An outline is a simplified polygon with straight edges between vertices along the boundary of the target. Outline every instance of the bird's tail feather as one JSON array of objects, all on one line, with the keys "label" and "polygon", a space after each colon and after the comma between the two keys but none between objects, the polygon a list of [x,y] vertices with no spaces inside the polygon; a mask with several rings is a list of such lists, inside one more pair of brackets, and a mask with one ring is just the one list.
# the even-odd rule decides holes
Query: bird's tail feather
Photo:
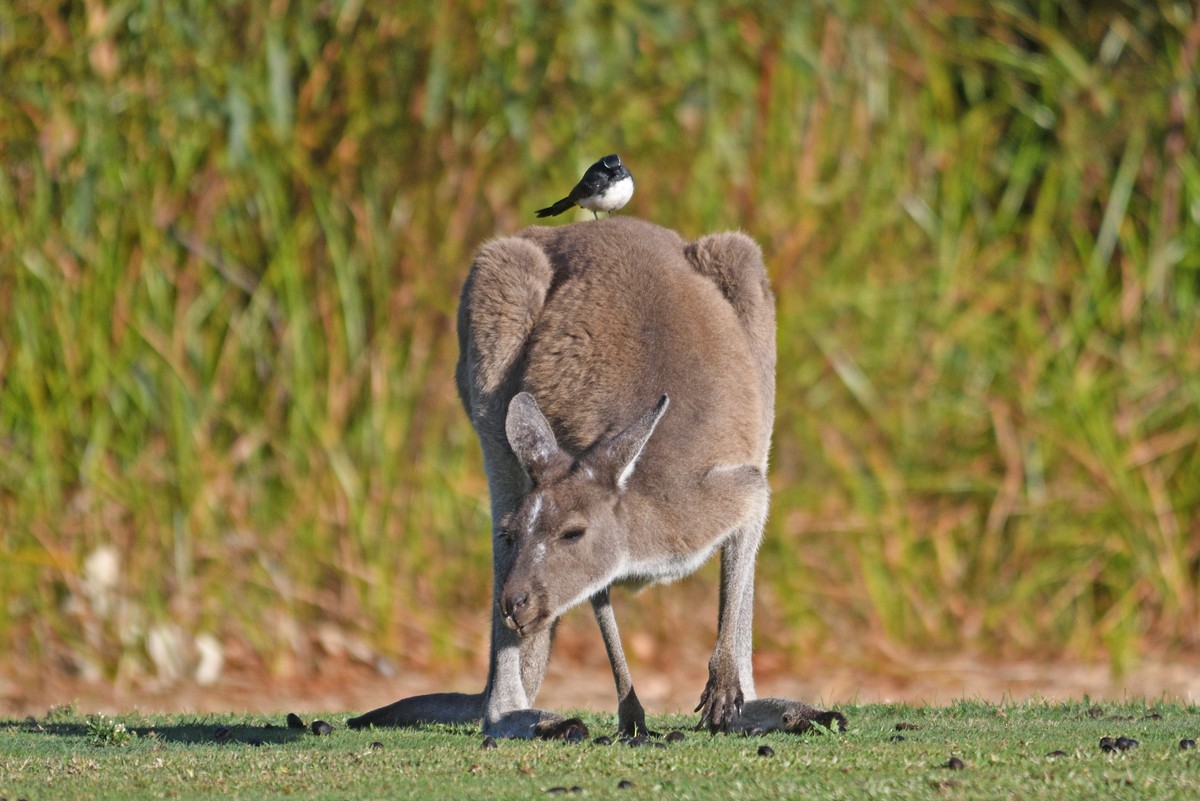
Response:
[{"label": "bird's tail feather", "polygon": [[536,211],[536,216],[540,218],[560,215],[577,204],[569,197],[562,199],[550,206]]}]

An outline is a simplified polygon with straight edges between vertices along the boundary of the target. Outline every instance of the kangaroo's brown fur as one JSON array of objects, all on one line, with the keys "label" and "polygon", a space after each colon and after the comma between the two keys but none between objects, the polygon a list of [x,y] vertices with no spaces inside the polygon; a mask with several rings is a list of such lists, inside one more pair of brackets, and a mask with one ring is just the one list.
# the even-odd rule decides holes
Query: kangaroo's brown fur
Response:
[{"label": "kangaroo's brown fur", "polygon": [[535,227],[482,245],[463,291],[458,326],[461,353],[456,375],[460,395],[481,442],[492,500],[494,561],[492,649],[487,687],[481,695],[442,694],[406,699],[350,722],[400,725],[482,718],[486,732],[500,736],[578,736],[583,724],[531,707],[545,673],[553,624],[568,607],[590,599],[613,666],[621,733],[646,731],[644,713],[632,687],[609,597],[610,585],[668,582],[691,573],[718,549],[722,557],[719,633],[700,707],[702,724],[716,730],[796,730],[827,714],[799,702],[754,698],[751,646],[753,564],[768,507],[767,463],[774,409],[775,339],[774,303],[758,246],[742,233],[716,234],[689,244],[673,232],[631,217],[554,227]]}]

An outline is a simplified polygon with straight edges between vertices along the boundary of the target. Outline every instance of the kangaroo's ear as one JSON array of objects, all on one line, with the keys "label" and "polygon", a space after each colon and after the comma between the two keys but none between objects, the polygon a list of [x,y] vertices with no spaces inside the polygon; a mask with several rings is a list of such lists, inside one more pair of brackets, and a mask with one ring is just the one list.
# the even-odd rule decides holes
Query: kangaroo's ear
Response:
[{"label": "kangaroo's ear", "polygon": [[506,434],[509,444],[525,472],[535,481],[560,451],[551,427],[532,395],[527,392],[520,392],[511,400],[506,417]]},{"label": "kangaroo's ear", "polygon": [[596,457],[607,473],[611,475],[617,489],[624,490],[635,469],[644,448],[669,405],[669,397],[665,393],[653,408],[624,430],[601,445],[596,453]]}]

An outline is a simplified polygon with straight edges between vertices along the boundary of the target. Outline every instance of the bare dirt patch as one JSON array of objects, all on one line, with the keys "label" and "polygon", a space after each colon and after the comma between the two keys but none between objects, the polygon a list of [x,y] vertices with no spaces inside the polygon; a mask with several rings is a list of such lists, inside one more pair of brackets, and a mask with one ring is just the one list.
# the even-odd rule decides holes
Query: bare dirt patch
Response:
[{"label": "bare dirt patch", "polygon": [[[867,667],[826,660],[760,671],[757,694],[793,697],[827,705],[850,702],[897,702],[939,705],[961,698],[997,702],[1041,698],[1052,701],[1089,697],[1094,700],[1164,699],[1200,704],[1200,659],[1146,661],[1123,676],[1114,676],[1108,665],[1053,661],[994,662],[967,655]],[[43,715],[51,706],[71,703],[81,713],[119,714],[132,711],[193,713],[240,711],[263,713],[366,710],[412,694],[440,691],[479,691],[483,674],[404,670],[389,678],[364,665],[348,661],[326,661],[318,674],[275,678],[261,670],[231,668],[211,687],[189,682],[129,687],[107,682],[90,682],[46,671],[18,677],[0,675],[0,717]],[[602,658],[554,659],[538,703],[550,709],[615,710],[611,676]],[[674,665],[647,665],[634,667],[638,693],[650,714],[691,710],[705,682],[705,658],[675,660]]]}]

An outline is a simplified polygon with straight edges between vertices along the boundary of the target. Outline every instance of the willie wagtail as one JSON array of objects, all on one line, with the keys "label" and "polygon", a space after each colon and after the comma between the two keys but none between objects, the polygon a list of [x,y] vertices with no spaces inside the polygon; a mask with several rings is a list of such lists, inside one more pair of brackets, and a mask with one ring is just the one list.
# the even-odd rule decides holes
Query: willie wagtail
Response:
[{"label": "willie wagtail", "polygon": [[579,183],[572,189],[569,195],[550,206],[536,211],[537,217],[557,216],[576,205],[593,212],[594,217],[598,218],[598,211],[612,212],[623,207],[631,199],[634,189],[634,183],[630,173],[616,153],[604,157],[587,169]]}]

